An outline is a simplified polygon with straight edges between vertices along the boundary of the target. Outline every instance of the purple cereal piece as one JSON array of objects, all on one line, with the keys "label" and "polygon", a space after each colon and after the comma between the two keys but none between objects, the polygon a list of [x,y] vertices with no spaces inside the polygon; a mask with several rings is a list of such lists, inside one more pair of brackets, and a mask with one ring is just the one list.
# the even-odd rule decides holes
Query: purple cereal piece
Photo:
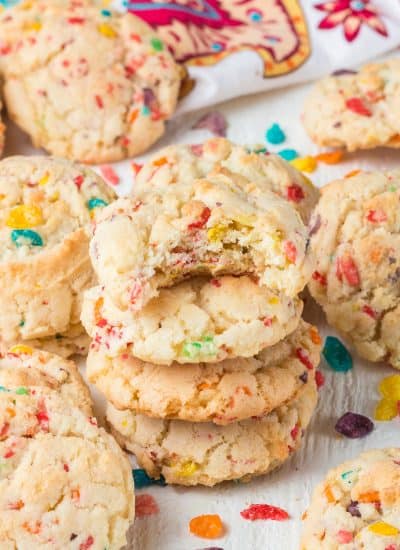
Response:
[{"label": "purple cereal piece", "polygon": [[374,428],[373,422],[366,416],[351,412],[347,412],[338,420],[335,426],[335,430],[342,435],[349,438],[360,438],[365,436],[372,432]]},{"label": "purple cereal piece", "polygon": [[197,121],[193,127],[193,129],[207,129],[216,136],[225,137],[227,128],[227,123],[224,115],[217,111],[211,111],[203,116]]},{"label": "purple cereal piece", "polygon": [[358,507],[358,501],[351,501],[347,508],[346,507],[347,512],[351,514],[354,517],[361,517],[361,514]]},{"label": "purple cereal piece", "polygon": [[158,106],[157,98],[156,97],[152,89],[148,88],[144,88],[143,91],[143,104],[151,110],[156,107]]},{"label": "purple cereal piece", "polygon": [[306,371],[301,375],[300,374],[299,378],[303,383],[307,383],[308,379],[308,372]]},{"label": "purple cereal piece", "polygon": [[357,71],[348,69],[338,69],[332,73],[332,76],[337,76],[350,75],[357,74]]}]

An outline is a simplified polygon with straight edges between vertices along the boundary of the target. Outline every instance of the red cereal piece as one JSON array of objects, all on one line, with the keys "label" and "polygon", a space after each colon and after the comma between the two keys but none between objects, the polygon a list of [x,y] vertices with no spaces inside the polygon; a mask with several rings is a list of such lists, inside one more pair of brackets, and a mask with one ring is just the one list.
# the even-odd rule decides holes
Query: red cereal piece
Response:
[{"label": "red cereal piece", "polygon": [[224,535],[225,530],[220,516],[216,514],[212,515],[203,515],[195,517],[190,520],[189,527],[189,532],[199,537],[204,538],[211,539],[218,538]]},{"label": "red cereal piece", "polygon": [[38,411],[36,415],[37,420],[40,426],[43,431],[49,431],[49,419],[45,403],[43,399],[42,398],[38,404]]},{"label": "red cereal piece", "polygon": [[296,351],[296,355],[299,360],[305,365],[308,370],[313,370],[313,365],[310,360],[306,352],[301,348],[297,348]]},{"label": "red cereal piece", "polygon": [[349,98],[346,102],[346,107],[353,112],[361,116],[365,116],[369,117],[373,115],[371,111],[365,104],[361,98],[353,97]]},{"label": "red cereal piece", "polygon": [[296,439],[299,432],[299,426],[297,423],[291,431],[291,436],[294,441]]},{"label": "red cereal piece", "polygon": [[191,230],[200,229],[204,227],[209,219],[211,214],[211,210],[207,207],[205,207],[201,213],[200,218],[196,221],[188,225],[188,229]]},{"label": "red cereal piece", "polygon": [[120,178],[111,165],[104,165],[100,167],[101,172],[106,181],[112,185],[118,185],[120,181]]},{"label": "red cereal piece", "polygon": [[80,174],[74,178],[74,183],[80,191],[82,185],[84,181],[84,176]]},{"label": "red cereal piece", "polygon": [[350,286],[358,286],[360,283],[360,279],[358,269],[354,261],[350,255],[346,255],[337,259],[336,266],[336,275],[339,280],[343,282],[343,275]]},{"label": "red cereal piece", "polygon": [[373,319],[377,319],[378,317],[378,313],[370,306],[366,304],[366,305],[363,306],[362,311]]},{"label": "red cereal piece", "polygon": [[302,188],[297,184],[293,184],[287,187],[287,199],[293,202],[298,203],[305,198],[304,192]]},{"label": "red cereal piece", "polygon": [[252,504],[246,509],[240,512],[240,514],[244,519],[252,521],[259,520],[267,520],[284,521],[290,518],[289,514],[284,510],[278,507],[273,506],[266,504]]},{"label": "red cereal piece", "polygon": [[70,17],[72,18],[68,18],[67,20],[69,24],[84,24],[85,20],[84,18],[80,17]]},{"label": "red cereal piece", "polygon": [[323,386],[325,382],[325,378],[321,371],[316,371],[315,374],[315,381],[318,389],[322,387]]},{"label": "red cereal piece", "polygon": [[337,532],[336,537],[338,543],[341,544],[346,544],[352,542],[354,537],[352,532],[344,530],[341,530]]},{"label": "red cereal piece", "polygon": [[266,327],[270,327],[272,324],[272,319],[270,318],[264,318],[263,321],[264,326]]},{"label": "red cereal piece", "polygon": [[297,250],[294,244],[290,241],[286,241],[284,247],[285,254],[287,259],[290,263],[294,263],[296,262],[297,254]]},{"label": "red cereal piece", "polygon": [[143,166],[143,164],[140,164],[133,162],[131,165],[135,175],[137,175],[139,173]]},{"label": "red cereal piece", "polygon": [[91,548],[94,543],[94,537],[91,535],[89,535],[87,539],[79,545],[79,550],[89,550],[89,548]]},{"label": "red cereal piece", "polygon": [[327,286],[327,280],[326,275],[319,273],[321,272],[315,271],[312,276],[313,280],[317,281],[321,286]]},{"label": "red cereal piece", "polygon": [[214,286],[218,288],[220,288],[222,286],[222,282],[218,279],[211,279],[210,283]]},{"label": "red cereal piece", "polygon": [[381,209],[378,209],[374,210],[369,210],[366,216],[367,220],[371,222],[372,223],[378,223],[383,222],[387,220],[387,216],[385,212]]},{"label": "red cereal piece", "polygon": [[136,497],[135,506],[135,516],[138,518],[142,518],[146,516],[154,515],[158,513],[159,509],[158,505],[153,497],[149,494],[141,494]]},{"label": "red cereal piece", "polygon": [[104,104],[102,99],[99,95],[95,95],[95,99],[97,106],[101,109],[105,108],[104,107]]}]

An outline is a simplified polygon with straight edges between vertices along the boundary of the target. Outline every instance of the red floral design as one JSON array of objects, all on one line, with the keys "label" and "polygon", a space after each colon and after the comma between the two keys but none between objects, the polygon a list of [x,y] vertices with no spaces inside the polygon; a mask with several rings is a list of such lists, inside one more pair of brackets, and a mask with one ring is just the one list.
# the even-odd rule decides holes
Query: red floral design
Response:
[{"label": "red floral design", "polygon": [[315,8],[328,14],[323,18],[319,24],[319,29],[331,29],[343,24],[344,33],[345,37],[348,42],[354,41],[360,32],[362,25],[366,25],[376,32],[386,37],[388,33],[386,26],[378,14],[377,10],[370,1],[356,0],[334,0],[316,4]]}]

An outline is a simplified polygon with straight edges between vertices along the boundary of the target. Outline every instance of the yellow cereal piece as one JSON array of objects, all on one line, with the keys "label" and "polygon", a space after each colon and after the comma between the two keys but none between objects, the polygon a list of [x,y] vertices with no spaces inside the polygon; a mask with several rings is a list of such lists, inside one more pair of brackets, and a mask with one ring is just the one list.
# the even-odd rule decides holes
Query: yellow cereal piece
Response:
[{"label": "yellow cereal piece", "polygon": [[225,236],[229,229],[229,227],[225,225],[219,224],[218,224],[208,229],[207,233],[207,237],[210,242],[217,242],[219,241]]},{"label": "yellow cereal piece", "polygon": [[385,378],[380,382],[379,387],[379,391],[383,397],[389,398],[395,400],[400,400],[400,374],[396,374]]},{"label": "yellow cereal piece", "polygon": [[400,531],[395,527],[387,523],[382,521],[378,521],[368,527],[369,531],[370,531],[375,534],[385,536],[394,536],[398,535]]},{"label": "yellow cereal piece", "polygon": [[49,175],[47,172],[38,182],[39,186],[43,186],[47,184],[50,176]]},{"label": "yellow cereal piece", "polygon": [[300,157],[293,160],[289,163],[297,169],[301,171],[311,173],[315,171],[317,167],[317,162],[315,158],[310,156],[305,156],[307,157]]},{"label": "yellow cereal piece", "polygon": [[20,344],[21,345],[16,345],[12,347],[9,349],[9,353],[15,354],[19,354],[32,355],[34,350],[29,346],[24,345]]},{"label": "yellow cereal piece", "polygon": [[42,23],[41,23],[38,21],[33,21],[29,23],[26,23],[24,26],[24,30],[29,32],[30,31],[34,31],[38,32],[42,27]]},{"label": "yellow cereal piece", "polygon": [[57,202],[60,197],[60,195],[58,191],[56,192],[52,195],[49,197],[49,201],[52,203]]},{"label": "yellow cereal piece", "polygon": [[270,303],[268,304],[274,305],[279,304],[280,301],[278,297],[276,296],[271,297],[268,301]]},{"label": "yellow cereal piece", "polygon": [[14,229],[26,229],[30,228],[35,227],[43,223],[43,217],[41,208],[35,205],[21,205],[16,207],[11,210],[8,217],[6,221],[6,225]]},{"label": "yellow cereal piece", "polygon": [[102,23],[97,26],[99,32],[108,38],[115,38],[117,35],[116,31],[108,24],[106,23]]},{"label": "yellow cereal piece", "polygon": [[387,421],[391,420],[397,416],[399,411],[398,412],[398,407],[397,402],[392,400],[387,399],[383,399],[376,405],[374,416],[375,420],[382,421]]},{"label": "yellow cereal piece", "polygon": [[179,470],[178,475],[182,477],[189,477],[193,475],[198,469],[200,467],[194,462],[190,461],[183,464]]}]

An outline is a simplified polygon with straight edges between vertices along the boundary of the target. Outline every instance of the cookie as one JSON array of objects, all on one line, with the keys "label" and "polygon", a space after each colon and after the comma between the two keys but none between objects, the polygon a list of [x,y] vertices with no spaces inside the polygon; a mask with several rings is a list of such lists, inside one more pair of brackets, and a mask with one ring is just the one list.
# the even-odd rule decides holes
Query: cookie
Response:
[{"label": "cookie", "polygon": [[345,550],[349,549],[394,550],[400,546],[400,448],[389,448],[365,452],[355,459],[347,462],[329,471],[326,478],[315,490],[309,509],[305,514],[301,550]]},{"label": "cookie", "polygon": [[398,83],[400,76],[400,61],[398,58],[379,63],[367,64],[358,73],[333,76],[324,79],[317,84],[306,101],[303,120],[306,130],[313,141],[322,146],[343,147],[350,151],[373,148],[378,146],[395,147],[400,147],[400,109],[398,99]]},{"label": "cookie", "polygon": [[65,333],[79,323],[83,290],[96,284],[88,253],[90,227],[98,212],[115,197],[114,192],[92,171],[64,160],[39,157],[10,157],[0,162],[0,281],[1,290],[0,303],[0,333],[2,342],[38,339]]},{"label": "cookie", "polygon": [[317,266],[309,286],[311,293],[324,310],[329,323],[352,342],[361,356],[372,361],[385,361],[400,369],[400,290],[399,286],[400,268],[400,235],[397,203],[400,199],[400,170],[386,173],[362,173],[347,179],[334,182],[323,189],[322,196],[311,221],[311,246],[317,259]]},{"label": "cookie", "polygon": [[0,455],[2,459],[2,467],[0,471],[0,548],[7,550],[12,548],[27,549],[53,548],[81,550],[85,548],[118,550],[126,543],[125,533],[134,516],[134,497],[132,475],[129,462],[113,438],[97,425],[95,419],[87,417],[79,408],[71,406],[57,392],[33,386],[23,392],[4,389],[0,393]]},{"label": "cookie", "polygon": [[151,28],[140,19],[129,13],[114,12],[87,1],[78,3],[72,0],[63,2],[36,1],[13,8],[0,15],[0,31],[1,41],[0,70],[4,78],[4,98],[10,118],[29,134],[35,146],[44,148],[54,155],[89,163],[115,161],[136,155],[146,150],[164,133],[165,122],[175,110],[183,73],[163,43]]},{"label": "cookie", "polygon": [[89,391],[73,361],[67,361],[59,356],[22,344],[13,346],[9,348],[0,348],[0,386],[25,392],[31,386],[42,387],[57,391],[66,402],[79,407],[88,417],[93,414],[91,397]]},{"label": "cookie", "polygon": [[194,423],[175,420],[164,420],[138,415],[128,410],[118,410],[109,403],[107,411],[107,418],[118,440],[125,445],[127,449],[135,454],[140,466],[144,468],[151,477],[157,478],[162,474],[167,482],[189,486],[198,484],[212,486],[223,481],[239,479],[247,480],[251,477],[264,474],[278,467],[299,447],[304,430],[307,426],[317,402],[317,391],[314,383],[309,383],[298,395],[296,399],[276,409],[267,416],[255,418],[221,427],[211,423]]},{"label": "cookie", "polygon": [[71,325],[67,331],[63,333],[59,333],[54,336],[45,337],[41,339],[27,340],[24,343],[29,346],[33,347],[37,347],[45,351],[59,355],[64,358],[67,358],[73,355],[87,356],[91,340],[82,325],[79,323],[75,325]]},{"label": "cookie", "polygon": [[124,198],[118,200],[103,211],[96,225],[90,248],[91,259],[100,282],[120,309],[140,310],[152,298],[158,295],[161,288],[172,286],[186,278],[201,275],[219,276],[223,274],[240,275],[247,274],[257,278],[259,285],[276,292],[282,291],[289,297],[295,297],[308,281],[314,264],[308,250],[308,232],[299,215],[290,203],[271,191],[249,184],[240,176],[225,172],[202,179],[188,181],[177,184],[168,192],[142,194],[139,198]]},{"label": "cookie", "polygon": [[110,358],[105,351],[90,351],[87,363],[87,376],[117,409],[129,409],[144,415],[159,418],[177,419],[194,422],[212,422],[223,425],[257,416],[263,416],[295,397],[307,382],[313,381],[320,357],[320,337],[315,327],[301,320],[299,327],[289,336],[271,348],[267,348],[253,358],[238,358],[210,364],[201,363],[183,367],[177,364],[167,367],[144,362],[125,354],[117,358]]},{"label": "cookie", "polygon": [[206,178],[209,174],[234,173],[237,178],[241,177],[244,183],[256,185],[261,190],[273,191],[284,198],[290,201],[300,214],[305,224],[308,223],[311,213],[319,197],[319,192],[312,182],[278,155],[252,152],[223,138],[212,138],[199,145],[174,145],[162,149],[148,162],[138,168],[133,191],[135,196],[139,196],[142,192],[163,193],[170,191],[176,184],[188,182],[200,178]]},{"label": "cookie", "polygon": [[248,277],[223,276],[216,279],[194,278],[167,289],[161,289],[159,296],[153,299],[141,310],[134,315],[128,311],[124,312],[115,307],[108,295],[99,286],[85,292],[82,313],[82,321],[93,340],[92,349],[103,350],[109,357],[127,354],[149,362],[168,365],[175,361],[179,363],[217,362],[228,358],[253,356],[265,347],[273,345],[295,329],[299,321],[303,305],[299,298],[293,299],[271,292]]}]

